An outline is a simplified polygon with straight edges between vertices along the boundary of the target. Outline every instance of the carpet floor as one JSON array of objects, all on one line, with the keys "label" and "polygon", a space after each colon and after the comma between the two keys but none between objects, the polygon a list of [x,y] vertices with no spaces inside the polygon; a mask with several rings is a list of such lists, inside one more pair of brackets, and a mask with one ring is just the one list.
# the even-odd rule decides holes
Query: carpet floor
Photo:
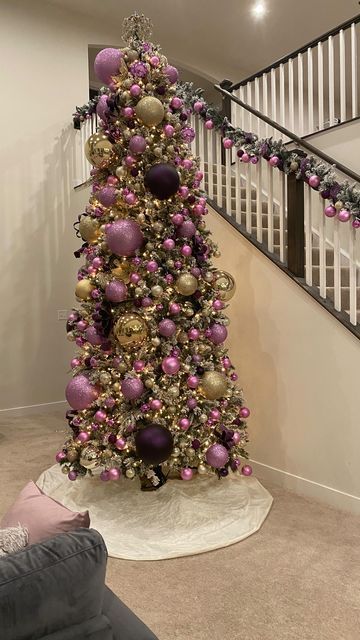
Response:
[{"label": "carpet floor", "polygon": [[[344,513],[266,484],[274,499],[272,510],[260,531],[248,539],[227,548],[196,556],[153,562],[138,562],[114,559],[108,560],[107,585],[163,640],[360,640],[360,517]],[[66,430],[63,417],[56,412],[25,417],[3,418],[0,424],[0,516],[5,512],[28,479],[36,480],[42,471],[53,464],[55,450],[64,442]]]}]

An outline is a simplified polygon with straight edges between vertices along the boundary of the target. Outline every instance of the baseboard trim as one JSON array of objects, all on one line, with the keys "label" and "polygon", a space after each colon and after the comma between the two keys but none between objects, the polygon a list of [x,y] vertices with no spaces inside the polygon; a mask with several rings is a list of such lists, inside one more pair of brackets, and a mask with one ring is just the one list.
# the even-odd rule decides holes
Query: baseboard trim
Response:
[{"label": "baseboard trim", "polygon": [[26,406],[16,407],[4,409],[0,409],[0,417],[2,418],[7,416],[12,417],[20,417],[28,415],[46,413],[55,411],[64,412],[68,403],[64,400],[59,401],[32,405]]},{"label": "baseboard trim", "polygon": [[255,460],[251,460],[255,475],[266,482],[267,480],[275,484],[305,497],[317,500],[330,506],[339,509],[358,515],[360,515],[360,497],[340,491],[336,489],[290,473],[285,471],[262,463]]}]

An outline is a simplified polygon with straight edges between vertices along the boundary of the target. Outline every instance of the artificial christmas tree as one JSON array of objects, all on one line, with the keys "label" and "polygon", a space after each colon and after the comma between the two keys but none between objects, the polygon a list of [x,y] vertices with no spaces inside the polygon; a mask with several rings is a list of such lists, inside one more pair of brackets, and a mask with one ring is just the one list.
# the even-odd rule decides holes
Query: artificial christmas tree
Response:
[{"label": "artificial christmas tree", "polygon": [[108,88],[96,104],[100,126],[87,142],[85,152],[92,165],[92,193],[89,203],[76,226],[84,243],[76,254],[86,260],[79,271],[76,295],[80,303],[68,318],[69,338],[77,343],[80,351],[72,361],[73,377],[67,385],[66,397],[72,409],[66,414],[73,433],[56,457],[70,481],[98,469],[103,481],[140,476],[142,489],[158,489],[170,474],[190,481],[196,473],[215,472],[220,478],[238,470],[249,476],[251,468],[240,460],[246,458],[246,420],[250,411],[243,405],[242,394],[236,385],[237,376],[224,346],[228,321],[223,309],[235,290],[234,278],[212,266],[212,258],[218,251],[205,227],[206,200],[200,188],[202,178],[197,159],[191,153],[189,145],[195,134],[188,121],[190,113],[184,104],[177,86],[178,73],[157,47],[148,42],[150,23],[145,17],[135,14],[125,21],[124,38],[128,45],[125,49],[103,49],[95,59],[95,72]]}]

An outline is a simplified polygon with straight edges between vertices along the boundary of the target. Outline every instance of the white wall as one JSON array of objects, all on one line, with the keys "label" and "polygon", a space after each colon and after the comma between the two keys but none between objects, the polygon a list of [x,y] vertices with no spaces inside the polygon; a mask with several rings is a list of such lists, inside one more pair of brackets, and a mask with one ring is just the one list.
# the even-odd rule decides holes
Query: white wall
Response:
[{"label": "white wall", "polygon": [[360,121],[356,120],[346,124],[340,125],[332,129],[323,131],[308,138],[308,141],[316,147],[336,159],[347,167],[360,174],[360,158],[359,151],[360,129]]},{"label": "white wall", "polygon": [[1,138],[1,204],[2,232],[0,238],[0,253],[2,261],[2,275],[0,280],[1,312],[1,376],[0,409],[62,400],[73,346],[65,340],[65,323],[57,321],[57,309],[69,309],[74,302],[74,287],[77,264],[72,252],[80,245],[71,226],[78,213],[82,212],[88,193],[74,193],[72,184],[71,115],[76,104],[82,104],[88,100],[88,43],[93,42],[112,41],[116,35],[104,31],[98,23],[76,18],[56,7],[50,7],[44,2],[20,2],[14,1],[0,4],[0,46],[2,98],[0,104]]},{"label": "white wall", "polygon": [[360,350],[360,343],[357,339],[278,268],[274,265],[215,212],[208,216],[208,224],[219,244],[222,255],[215,265],[232,273],[236,277],[237,289],[228,309],[230,321],[228,344],[231,358],[236,365],[247,402],[252,412],[249,422],[250,450],[251,458],[259,463],[254,465],[259,477],[270,478],[299,492],[360,513],[360,477],[359,454],[360,448],[358,375]]}]

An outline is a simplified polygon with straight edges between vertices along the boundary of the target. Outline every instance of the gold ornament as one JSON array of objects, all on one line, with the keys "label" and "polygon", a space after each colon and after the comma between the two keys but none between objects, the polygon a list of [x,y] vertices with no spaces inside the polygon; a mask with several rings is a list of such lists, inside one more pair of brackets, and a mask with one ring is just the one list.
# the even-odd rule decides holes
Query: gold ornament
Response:
[{"label": "gold ornament", "polygon": [[87,141],[85,145],[85,153],[86,157],[90,163],[97,167],[102,168],[107,167],[111,160],[113,156],[113,147],[112,143],[108,140],[107,136],[101,133],[93,133]]},{"label": "gold ornament", "polygon": [[215,274],[215,278],[213,284],[214,289],[216,290],[218,295],[221,300],[226,301],[230,300],[233,296],[235,292],[236,288],[235,280],[232,275],[225,271],[217,271]]},{"label": "gold ornament", "polygon": [[143,343],[147,337],[148,333],[148,328],[144,319],[137,313],[126,313],[118,319],[114,328],[114,333],[121,346],[125,349],[131,349],[135,346],[137,347]]},{"label": "gold ornament", "polygon": [[100,452],[96,446],[92,443],[90,441],[82,451],[80,455],[80,463],[84,468],[89,469],[95,469],[100,463]]},{"label": "gold ornament", "polygon": [[82,216],[79,223],[79,231],[83,240],[87,242],[96,242],[99,236],[99,229],[98,224],[94,218],[87,216]]},{"label": "gold ornament", "polygon": [[201,464],[199,464],[197,470],[200,475],[203,475],[207,473],[207,470],[205,465]]},{"label": "gold ornament", "polygon": [[120,265],[119,266],[114,268],[111,272],[113,277],[117,279],[118,280],[122,280],[125,284],[129,283],[130,279],[130,265],[125,262]]},{"label": "gold ornament", "polygon": [[61,468],[62,473],[64,474],[68,474],[70,470],[70,467],[67,465],[62,465]]},{"label": "gold ornament", "polygon": [[85,300],[89,299],[94,288],[90,280],[86,279],[83,279],[79,281],[78,282],[75,289],[75,295],[79,298],[83,300]]},{"label": "gold ornament", "polygon": [[145,125],[150,127],[158,125],[163,119],[164,115],[164,107],[161,101],[157,98],[150,96],[146,96],[141,99],[137,104],[135,110],[136,115],[139,120]]},{"label": "gold ornament", "polygon": [[133,468],[128,468],[125,473],[126,477],[129,479],[133,479],[135,476],[135,472]]},{"label": "gold ornament", "polygon": [[181,295],[189,296],[193,294],[197,290],[198,284],[198,280],[191,274],[186,272],[182,272],[178,277],[174,286]]},{"label": "gold ornament", "polygon": [[222,397],[226,394],[228,387],[227,380],[225,376],[220,372],[216,371],[206,371],[202,377],[199,390],[207,399],[211,400],[215,400]]},{"label": "gold ornament", "polygon": [[76,449],[71,449],[70,447],[67,451],[66,455],[67,459],[69,462],[73,462],[78,459],[78,453]]}]

